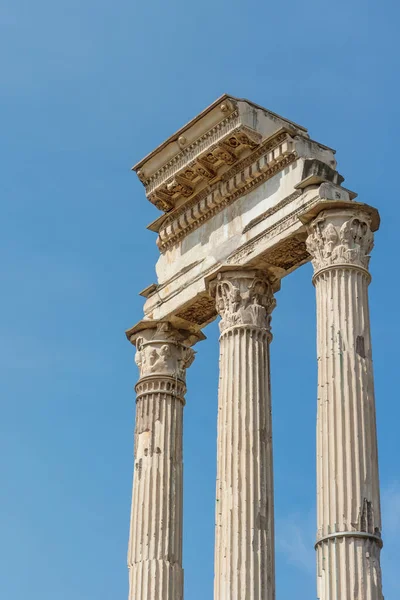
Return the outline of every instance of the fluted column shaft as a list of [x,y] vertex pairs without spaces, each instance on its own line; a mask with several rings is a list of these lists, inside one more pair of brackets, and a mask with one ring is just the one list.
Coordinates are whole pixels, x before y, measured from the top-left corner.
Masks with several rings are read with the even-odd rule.
[[221,316],[219,401],[218,412],[218,441],[216,507],[215,573],[214,600],[273,600],[275,596],[274,569],[274,511],[272,453],[272,434],[269,365],[270,316],[275,304],[270,284],[263,274],[252,271],[222,273],[210,288],[215,295],[217,308]]
[[317,304],[318,400],[317,425],[317,595],[320,600],[383,600],[380,563],[381,535],[381,521],[377,445],[374,390],[368,295],[370,277],[368,270],[369,256],[373,243],[369,215],[359,210],[342,209],[323,212],[311,225],[307,245],[313,259]]
[[182,343],[180,334],[167,324],[163,323],[156,328],[143,331],[132,340],[137,346],[136,361],[140,371],[140,379],[136,387],[137,398],[134,461],[134,475],[128,557],[129,579],[129,600],[183,600],[182,539],[183,501],[183,472],[182,451],[183,413],[185,388],[185,371],[193,359],[193,351]]

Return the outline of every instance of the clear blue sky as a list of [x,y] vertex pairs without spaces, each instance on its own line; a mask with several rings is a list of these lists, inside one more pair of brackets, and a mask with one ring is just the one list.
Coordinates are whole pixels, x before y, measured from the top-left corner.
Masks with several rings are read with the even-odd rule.
[[[142,301],[137,292],[154,281],[155,237],[145,226],[158,215],[129,167],[224,92],[248,98],[308,127],[312,137],[337,149],[339,169],[362,201],[378,206],[383,220],[371,263],[373,278],[371,297],[384,527],[383,575],[386,600],[399,598],[400,521],[399,340],[398,110],[399,102],[398,2],[362,0],[249,1],[131,0],[3,0],[0,10],[1,281],[0,556],[0,599],[5,600],[112,600],[127,598],[126,556],[133,459],[134,387],[137,375],[133,352],[123,332],[142,317]],[[310,264],[284,280],[273,319],[272,365],[276,498],[277,600],[314,598],[316,360],[315,355],[315,303]],[[208,327],[188,376],[189,391],[185,417],[185,600],[212,599],[216,423],[218,363],[217,323]]]

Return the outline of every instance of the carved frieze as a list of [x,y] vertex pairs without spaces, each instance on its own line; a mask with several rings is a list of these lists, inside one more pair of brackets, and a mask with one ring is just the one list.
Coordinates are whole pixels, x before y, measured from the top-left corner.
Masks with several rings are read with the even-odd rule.
[[218,274],[217,278],[210,283],[210,293],[215,299],[217,311],[221,317],[220,326],[221,333],[234,326],[249,326],[264,329],[270,334],[270,326],[271,314],[276,304],[271,284],[265,274],[255,271],[229,271]]
[[373,235],[370,225],[370,218],[367,214],[360,211],[352,212],[348,210],[333,210],[322,212],[312,223],[308,228],[307,249],[311,256],[315,272],[330,266],[339,264],[352,265],[368,269],[370,257],[369,255],[373,247]]

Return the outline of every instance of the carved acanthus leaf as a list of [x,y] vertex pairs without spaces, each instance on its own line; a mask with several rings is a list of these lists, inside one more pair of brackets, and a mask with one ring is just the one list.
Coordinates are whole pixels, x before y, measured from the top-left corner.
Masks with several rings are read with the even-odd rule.
[[369,264],[370,257],[369,255],[373,247],[373,234],[370,227],[370,220],[367,214],[360,212],[349,215],[348,211],[331,211],[322,213],[309,227],[309,235],[307,239],[307,249],[311,256],[315,272],[332,265],[342,264],[358,266],[367,269]]
[[218,275],[217,279],[210,283],[210,292],[215,298],[217,312],[221,315],[220,328],[221,333],[228,328],[235,326],[246,325],[265,329],[270,332],[271,313],[276,304],[271,285],[269,281],[264,274],[256,272],[227,272]]

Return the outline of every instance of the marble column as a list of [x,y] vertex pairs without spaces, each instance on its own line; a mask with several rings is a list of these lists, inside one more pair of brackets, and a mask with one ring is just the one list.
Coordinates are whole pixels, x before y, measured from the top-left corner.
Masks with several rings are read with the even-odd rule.
[[275,596],[274,557],[274,513],[271,412],[269,361],[269,344],[271,340],[270,321],[275,302],[270,284],[265,274],[255,271],[230,271],[221,273],[210,283],[210,292],[215,296],[217,310],[221,317],[220,326],[220,378],[219,383],[216,512],[215,569],[214,600],[273,600]]
[[135,388],[137,396],[134,453],[134,474],[128,559],[129,577],[129,600],[183,600],[182,539],[183,470],[182,453],[183,414],[186,370],[193,361],[194,353],[185,343],[184,335],[166,323],[159,323],[157,327],[140,331],[130,338],[137,348],[136,360],[140,373],[140,378]]
[[317,301],[318,404],[317,423],[317,565],[318,599],[323,600],[382,600],[380,557],[382,542],[374,388],[368,297],[369,274],[368,270],[369,256],[373,246],[373,234],[371,230],[371,214],[375,209],[346,207],[322,211],[309,227],[307,246],[312,258]]

